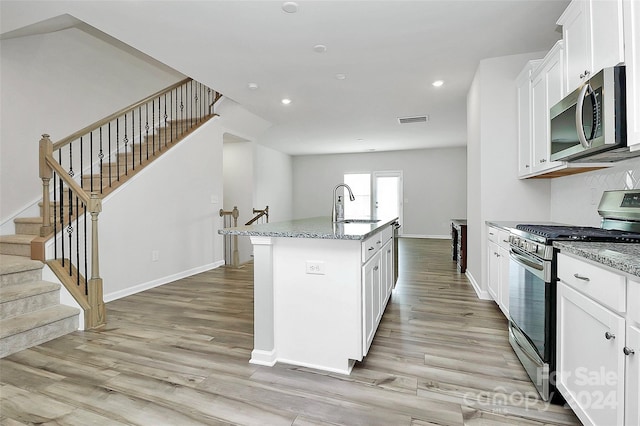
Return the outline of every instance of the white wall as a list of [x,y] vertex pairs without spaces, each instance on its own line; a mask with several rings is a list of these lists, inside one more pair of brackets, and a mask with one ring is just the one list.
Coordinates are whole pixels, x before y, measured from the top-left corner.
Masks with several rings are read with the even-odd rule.
[[452,218],[458,218],[466,216],[466,153],[464,148],[452,148],[448,149],[438,149],[352,154],[305,156],[297,156],[293,158],[293,212],[295,218],[331,216],[333,187],[342,182],[345,173],[369,172],[390,170],[394,171],[403,170],[404,215],[403,234],[443,237],[450,235],[450,222]]
[[38,177],[38,142],[44,132],[55,142],[88,125],[185,77],[181,74],[141,55],[137,57],[83,31],[74,28],[52,33],[0,40],[1,75],[0,88],[2,95],[0,99],[0,191],[2,198],[0,205],[0,222],[11,225],[8,232],[3,228],[2,233],[11,233],[13,217],[42,197],[42,184]]
[[640,189],[640,158],[635,158],[616,163],[613,167],[601,170],[553,179],[551,183],[551,220],[556,222],[584,226],[592,226],[599,227],[601,218],[596,210],[604,190]]
[[254,148],[254,206],[259,209],[263,209],[269,205],[270,222],[277,222],[291,219],[293,214],[293,160],[291,156],[255,143]]
[[[253,143],[248,141],[244,142],[225,142],[223,148],[223,164],[224,186],[223,209],[230,212],[234,206],[239,209],[238,226],[242,226],[253,217],[253,191],[254,171]],[[251,260],[252,248],[251,243],[248,237],[237,237],[238,244],[239,258],[240,263],[244,263]],[[233,240],[233,236],[225,238]]]
[[515,221],[548,221],[550,217],[550,180],[520,180],[517,176],[517,109],[515,79],[528,60],[544,57],[544,52],[486,59],[481,61],[467,98],[468,158],[468,181],[469,187],[467,203],[468,235],[467,248],[467,273],[477,292],[483,297],[488,297],[486,281],[486,230],[485,221]]

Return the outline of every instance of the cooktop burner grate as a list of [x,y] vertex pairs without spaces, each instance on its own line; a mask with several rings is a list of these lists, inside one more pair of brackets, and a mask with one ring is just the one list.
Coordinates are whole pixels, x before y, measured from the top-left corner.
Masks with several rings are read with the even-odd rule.
[[541,225],[519,224],[516,229],[551,240],[564,240],[616,242],[640,243],[640,234],[631,232],[616,230],[591,227],[553,225]]

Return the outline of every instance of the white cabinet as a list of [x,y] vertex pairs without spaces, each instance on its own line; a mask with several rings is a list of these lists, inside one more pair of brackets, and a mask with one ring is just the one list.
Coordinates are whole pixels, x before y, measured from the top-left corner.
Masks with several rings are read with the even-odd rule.
[[363,267],[363,355],[367,354],[376,331],[379,320],[380,310],[380,292],[381,283],[380,256],[377,254],[367,261]]
[[393,286],[393,242],[391,226],[364,241],[362,247],[363,258],[365,262],[362,267],[362,274],[363,280],[362,284],[363,340],[362,344],[363,356],[367,354],[391,294]]
[[639,360],[637,354],[640,350],[640,330],[637,317],[640,306],[640,284],[615,271],[595,263],[560,253],[558,259],[557,324],[557,387],[582,422],[587,425],[638,425],[640,418],[638,412],[638,382],[640,378]]
[[631,151],[640,149],[640,3],[636,0],[623,0],[624,29],[626,73],[627,95],[627,145],[631,147]]
[[565,163],[561,161],[550,161],[550,130],[549,126],[550,118],[549,112],[550,108],[562,99],[564,90],[563,77],[563,41],[558,41],[545,57],[540,66],[532,73],[532,144],[531,159],[532,171],[535,175],[553,168],[562,167]]
[[508,318],[509,288],[509,251],[508,232],[490,225],[487,229],[488,239],[487,237],[488,269],[488,291],[491,296]]
[[577,89],[582,81],[605,67],[614,66],[624,61],[624,45],[622,5],[622,0],[573,0],[556,23],[562,26],[566,65],[565,78],[565,94]]
[[532,165],[531,161],[532,155],[532,133],[531,129],[532,115],[531,95],[532,87],[531,76],[534,69],[540,64],[541,60],[536,60],[528,62],[516,80],[518,131],[518,173],[521,178],[532,173]]

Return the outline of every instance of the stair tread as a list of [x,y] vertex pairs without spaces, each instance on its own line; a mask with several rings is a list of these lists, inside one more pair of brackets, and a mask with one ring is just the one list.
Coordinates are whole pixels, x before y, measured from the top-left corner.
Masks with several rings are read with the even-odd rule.
[[0,242],[4,243],[23,244],[30,244],[33,239],[38,236],[26,234],[14,234],[12,235],[6,235],[0,236]]
[[44,264],[38,260],[34,260],[21,256],[10,255],[0,254],[0,275],[29,271],[43,268]]
[[3,303],[51,292],[55,291],[60,289],[60,285],[52,282],[40,280],[41,281],[36,281],[24,283],[8,285],[0,288],[0,302]]
[[42,224],[44,218],[40,217],[22,217],[20,218],[15,218],[13,223],[30,224]]
[[64,305],[59,305],[6,319],[0,321],[0,338],[5,338],[11,336],[61,320],[77,315],[81,310]]

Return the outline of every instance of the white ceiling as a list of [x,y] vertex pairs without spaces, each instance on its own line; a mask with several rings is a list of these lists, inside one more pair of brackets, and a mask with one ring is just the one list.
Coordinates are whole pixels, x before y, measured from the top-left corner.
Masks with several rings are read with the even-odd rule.
[[[221,92],[255,114],[273,123],[258,142],[293,155],[393,150],[461,146],[466,145],[466,95],[480,60],[505,55],[549,50],[561,36],[555,22],[570,1],[566,0],[435,1],[298,1],[298,13],[287,13],[282,10],[283,1],[239,1],[95,2],[106,14],[120,7],[118,26],[124,27],[132,22],[142,30],[156,31],[154,37],[133,46],[165,63],[165,58],[152,54],[162,46],[169,50],[188,46],[192,56],[183,58],[185,69],[168,64]],[[429,122],[400,125],[397,118],[428,114]],[[319,44],[326,45],[326,53],[316,53],[313,48]],[[445,81],[442,87],[434,88],[431,83],[439,78]],[[279,102],[285,96],[293,102],[286,106]],[[257,83],[259,89],[249,90],[248,83]],[[345,80],[336,79],[337,73],[346,75]]]

